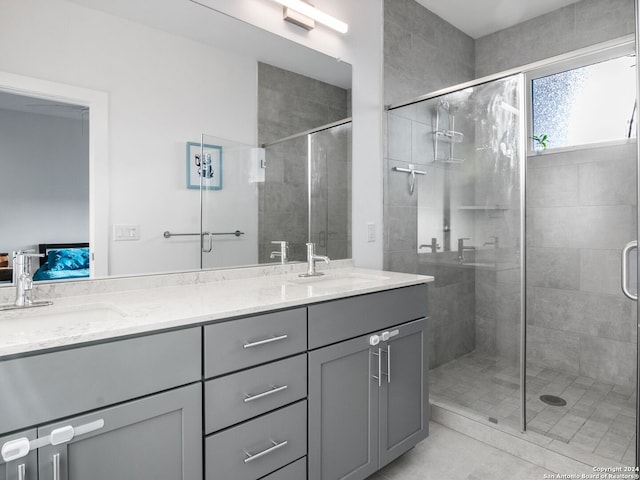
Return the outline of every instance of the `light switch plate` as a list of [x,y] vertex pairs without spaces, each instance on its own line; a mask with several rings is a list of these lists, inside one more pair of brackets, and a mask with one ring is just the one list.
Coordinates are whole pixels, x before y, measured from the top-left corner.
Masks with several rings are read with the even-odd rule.
[[375,223],[369,222],[371,223],[367,223],[367,240],[370,244],[376,241],[376,232]]
[[132,224],[113,224],[113,241],[131,241],[140,240],[140,225]]

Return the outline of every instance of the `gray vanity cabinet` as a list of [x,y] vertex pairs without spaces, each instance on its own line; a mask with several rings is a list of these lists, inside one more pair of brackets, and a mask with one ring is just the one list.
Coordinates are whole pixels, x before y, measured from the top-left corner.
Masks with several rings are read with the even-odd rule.
[[42,447],[38,450],[39,480],[202,480],[201,383],[188,386],[55,423],[38,429],[38,436],[43,437],[73,427],[78,434],[68,441],[59,444]]
[[309,480],[349,480],[364,479],[378,470],[378,452],[376,440],[378,436],[378,382],[373,377],[377,372],[377,361],[369,344],[369,336],[363,336],[358,338],[333,345],[309,353],[309,409],[308,413],[309,431],[308,455],[309,471]]
[[[309,384],[309,449],[308,454],[309,480],[363,480],[428,436],[428,394],[427,377],[428,361],[426,335],[426,284],[326,303],[309,307],[310,342],[322,347],[309,352],[308,380]],[[351,335],[358,331],[366,334],[340,342],[340,335]],[[311,339],[311,331],[318,332],[319,338]],[[370,324],[376,327],[377,331],[366,330]],[[342,323],[342,329],[336,319]]]
[[428,370],[425,331],[425,319],[400,326],[397,333],[386,342],[381,342],[382,366],[383,373],[379,395],[379,415],[380,419],[379,442],[379,463],[381,468],[407,451],[428,436],[428,422],[429,414],[427,374]]
[[[0,455],[0,480],[37,480],[37,454],[35,450],[30,452],[24,457],[6,463]],[[22,438],[25,438],[31,441],[37,439],[37,432],[35,428],[30,430],[23,431],[10,435],[4,437],[0,437],[0,445],[4,445],[9,442]]]

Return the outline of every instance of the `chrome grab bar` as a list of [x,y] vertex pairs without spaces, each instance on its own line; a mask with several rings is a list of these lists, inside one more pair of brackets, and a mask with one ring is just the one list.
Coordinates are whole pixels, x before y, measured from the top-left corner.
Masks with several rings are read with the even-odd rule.
[[637,293],[633,293],[629,290],[628,281],[628,261],[631,250],[638,247],[638,241],[631,241],[626,245],[622,251],[622,276],[621,283],[623,292],[629,299],[638,301]]
[[234,232],[212,232],[192,233],[172,233],[168,231],[163,232],[163,237],[167,239],[176,236],[197,236],[201,235],[216,236],[231,235],[235,235],[237,238],[246,233],[239,230],[235,230]]

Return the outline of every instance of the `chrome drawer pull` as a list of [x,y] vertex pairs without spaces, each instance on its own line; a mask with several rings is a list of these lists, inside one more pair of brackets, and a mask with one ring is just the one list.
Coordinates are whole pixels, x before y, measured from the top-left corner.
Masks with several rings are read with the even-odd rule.
[[18,465],[18,480],[26,480],[26,466],[25,464],[22,464]]
[[280,336],[276,336],[262,340],[250,343],[245,343],[243,347],[245,349],[267,344],[278,341],[283,340],[288,338],[288,334],[285,334]]
[[259,458],[275,451],[287,445],[289,441],[284,441],[280,443],[274,442],[276,441],[271,440],[273,446],[263,451],[253,455],[245,451],[244,452],[248,458],[244,459],[244,463],[248,463]]
[[270,390],[254,395],[245,394],[246,398],[242,402],[246,403],[262,398],[284,390],[289,386],[285,385],[278,387],[273,385],[269,385],[273,388]]

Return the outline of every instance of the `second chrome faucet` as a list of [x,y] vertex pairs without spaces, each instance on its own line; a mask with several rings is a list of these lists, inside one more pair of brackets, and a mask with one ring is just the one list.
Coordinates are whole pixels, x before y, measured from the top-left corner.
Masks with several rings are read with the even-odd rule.
[[309,277],[320,276],[324,273],[316,271],[316,265],[315,265],[317,261],[323,261],[327,264],[331,263],[330,262],[330,258],[328,256],[316,255],[315,252],[315,243],[306,243],[307,251],[307,272],[298,275],[301,277]]

